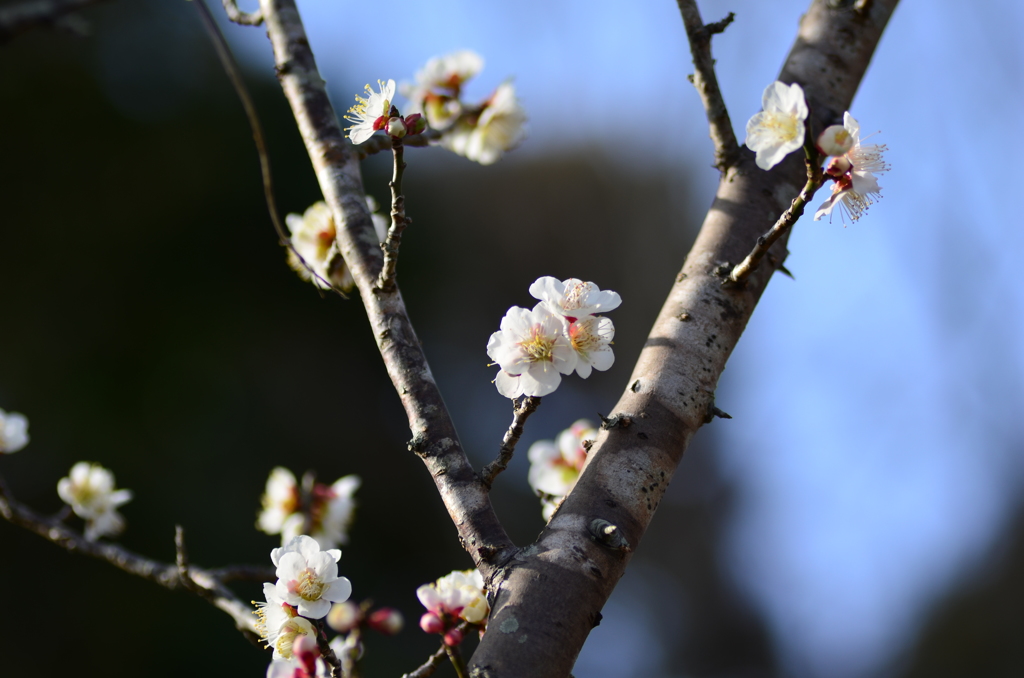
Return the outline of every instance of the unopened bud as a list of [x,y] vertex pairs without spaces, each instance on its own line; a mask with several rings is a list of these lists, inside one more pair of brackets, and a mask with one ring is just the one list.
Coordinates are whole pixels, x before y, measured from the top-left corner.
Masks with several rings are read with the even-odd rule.
[[307,675],[312,676],[316,676],[316,659],[321,655],[315,638],[307,635],[297,637],[292,646],[293,657],[301,664],[306,671]]
[[839,177],[844,175],[852,169],[852,164],[847,157],[841,155],[836,157],[832,158],[826,166],[825,171],[826,174],[833,177]]
[[824,130],[818,138],[817,143],[818,149],[827,156],[840,156],[848,152],[853,147],[853,138],[843,125],[832,125]]
[[391,117],[388,121],[386,127],[387,134],[392,137],[400,138],[405,136],[407,132],[406,123],[399,117]]
[[404,620],[402,614],[397,610],[393,608],[381,608],[371,613],[367,620],[368,625],[376,631],[385,635],[395,635],[400,632],[404,624]]
[[437,634],[443,633],[445,628],[444,622],[433,612],[425,612],[420,619],[420,626],[422,630],[428,633]]
[[333,629],[339,633],[347,633],[360,624],[362,620],[362,612],[357,604],[350,601],[339,603],[335,603],[331,608],[326,619],[328,625]]
[[409,135],[413,135],[421,133],[427,128],[427,119],[421,114],[418,113],[410,115],[405,118],[405,122]]
[[450,647],[454,647],[458,645],[463,641],[464,635],[463,631],[460,628],[456,627],[448,631],[444,636],[444,643]]

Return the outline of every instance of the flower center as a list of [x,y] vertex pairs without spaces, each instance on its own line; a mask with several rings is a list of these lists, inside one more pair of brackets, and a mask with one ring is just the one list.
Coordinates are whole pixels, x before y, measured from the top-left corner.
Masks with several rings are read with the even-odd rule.
[[553,362],[553,349],[555,342],[554,338],[544,335],[541,326],[535,325],[531,330],[531,337],[519,343],[519,346],[528,357],[528,362]]
[[563,310],[579,309],[582,305],[582,300],[587,290],[587,285],[583,282],[578,282],[571,289],[566,289],[563,295]]
[[293,645],[297,636],[306,635],[306,630],[298,623],[293,620],[284,623],[281,627],[280,632],[275,644],[277,651],[286,659],[290,659],[293,654]]
[[763,126],[774,131],[783,139],[790,140],[797,138],[799,132],[798,125],[799,121],[796,116],[790,114],[768,113],[764,116]]
[[314,601],[320,599],[325,588],[325,583],[317,577],[315,572],[311,568],[307,568],[299,574],[295,591],[298,596],[307,601]]

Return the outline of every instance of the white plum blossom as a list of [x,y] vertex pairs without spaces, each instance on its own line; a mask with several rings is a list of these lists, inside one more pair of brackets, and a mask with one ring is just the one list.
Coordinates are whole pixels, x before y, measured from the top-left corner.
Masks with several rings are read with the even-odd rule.
[[884,145],[865,145],[861,143],[859,123],[846,111],[843,128],[849,139],[848,150],[844,153],[833,157],[826,166],[826,174],[834,179],[831,197],[820,205],[815,215],[815,220],[832,213],[835,208],[839,208],[843,222],[848,215],[852,221],[857,221],[869,207],[881,197],[876,175],[888,171],[889,167],[883,158],[883,154],[888,148]]
[[384,128],[390,118],[391,102],[394,97],[396,85],[394,80],[389,79],[386,84],[378,79],[379,92],[374,91],[368,83],[365,87],[367,94],[366,98],[356,95],[357,103],[350,108],[345,118],[353,124],[346,129],[353,144],[360,144],[366,141],[378,130]]
[[809,113],[802,88],[797,84],[787,85],[776,80],[765,89],[762,97],[763,109],[749,120],[746,127],[747,135],[745,143],[750,149],[756,152],[756,163],[759,168],[766,170],[770,169],[780,162],[788,154],[802,147],[805,133],[804,121]]
[[25,447],[29,443],[28,428],[28,420],[24,415],[14,412],[6,412],[0,408],[0,454],[7,454],[16,452]]
[[[312,205],[301,215],[293,213],[286,215],[285,220],[290,233],[291,247],[288,251],[288,263],[304,280],[308,280],[321,289],[328,284],[344,291],[353,289],[354,281],[336,244],[336,226],[330,209],[324,201],[318,201]],[[377,212],[379,208],[373,196],[367,196],[367,204],[379,241],[385,240],[390,220]]]
[[115,480],[112,472],[99,465],[83,461],[75,464],[67,477],[60,479],[57,488],[59,497],[71,507],[74,513],[86,521],[85,538],[91,541],[103,536],[115,536],[124,529],[124,519],[115,509],[132,499],[131,490],[115,490]]
[[576,373],[582,378],[588,378],[593,369],[604,371],[610,368],[614,362],[614,355],[611,346],[614,335],[614,325],[610,319],[597,316],[587,316],[576,319],[569,325],[569,338],[572,346],[577,355]]
[[446,631],[455,620],[463,620],[475,624],[484,624],[490,611],[483,585],[483,578],[479,571],[475,570],[454,571],[432,583],[420,586],[417,590],[417,597],[428,611],[421,620],[421,627],[432,626],[436,619]]
[[470,50],[461,50],[445,55],[431,58],[426,63],[416,74],[415,78],[417,85],[430,88],[451,90],[457,93],[465,82],[474,77],[483,69],[484,61],[480,55]]
[[514,148],[525,138],[525,125],[527,116],[516,95],[514,85],[507,80],[498,87],[488,100],[482,104],[482,109],[478,116],[472,116],[462,120],[448,133],[442,138],[442,145],[456,153],[483,165],[494,164],[504,152]]
[[586,282],[573,278],[562,281],[550,276],[544,276],[537,279],[529,288],[530,295],[541,301],[553,312],[565,316],[572,321],[580,317],[613,310],[621,304],[621,298],[618,293],[608,290],[602,291],[594,282]]
[[296,638],[311,633],[315,634],[312,624],[307,620],[298,616],[297,608],[287,603],[278,595],[276,585],[269,583],[264,583],[265,602],[256,602],[257,630],[263,640],[274,652],[274,659],[292,659],[292,646]]
[[265,492],[261,500],[263,508],[258,517],[257,524],[258,529],[268,534],[278,534],[282,532],[286,519],[300,508],[300,491],[294,474],[289,470],[283,467],[275,467],[271,472],[266,483]]
[[312,493],[312,505],[309,510],[308,525],[306,516],[302,513],[294,514],[285,521],[281,531],[283,544],[302,534],[309,534],[324,550],[347,544],[349,539],[348,532],[354,517],[355,507],[354,494],[361,484],[361,479],[353,474],[339,479],[330,486],[319,484],[314,485]]
[[542,396],[552,393],[559,386],[562,374],[571,374],[576,367],[578,359],[568,337],[568,322],[564,317],[552,313],[542,302],[536,305],[533,310],[512,306],[501,321],[499,331],[492,334],[487,345],[487,355],[501,367],[495,382],[499,392],[507,398],[516,398],[521,395]]
[[276,595],[286,603],[296,607],[299,615],[313,619],[323,618],[329,611],[332,603],[346,601],[351,593],[351,584],[347,578],[338,576],[338,564],[342,551],[335,549],[321,551],[318,542],[308,535],[299,535],[282,547],[272,550],[271,558],[277,569]]
[[585,419],[581,419],[559,434],[555,441],[541,440],[534,443],[528,451],[528,457],[531,464],[528,476],[528,481],[532,489],[541,497],[543,518],[548,522],[561,501],[572,489],[575,485],[586,459],[587,449],[584,445],[584,441],[594,441],[598,433],[591,422]]

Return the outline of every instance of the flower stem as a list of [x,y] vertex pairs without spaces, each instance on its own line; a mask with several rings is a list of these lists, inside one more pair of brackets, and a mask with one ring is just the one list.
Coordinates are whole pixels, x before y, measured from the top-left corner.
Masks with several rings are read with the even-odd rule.
[[393,178],[390,184],[392,199],[391,215],[392,221],[385,242],[381,245],[384,255],[384,262],[376,286],[380,290],[389,292],[395,289],[397,259],[403,231],[412,221],[405,215],[405,199],[402,193],[402,181],[406,164],[404,160],[404,146],[401,138],[392,138],[392,149],[394,160]]
[[824,176],[821,169],[817,151],[812,146],[807,152],[806,166],[807,170],[807,182],[790,206],[764,235],[759,236],[752,251],[741,263],[734,267],[727,277],[723,280],[723,286],[731,288],[741,288],[749,277],[756,269],[773,244],[784,234],[788,232],[803,213],[807,203],[824,182]]
[[497,458],[482,469],[481,478],[485,486],[489,489],[498,474],[505,470],[513,455],[515,447],[522,434],[526,420],[540,405],[541,397],[529,396],[514,405],[514,420],[504,436],[500,450]]
[[458,677],[459,678],[469,678],[469,674],[466,665],[459,649],[457,646],[451,646],[445,645],[446,651]]

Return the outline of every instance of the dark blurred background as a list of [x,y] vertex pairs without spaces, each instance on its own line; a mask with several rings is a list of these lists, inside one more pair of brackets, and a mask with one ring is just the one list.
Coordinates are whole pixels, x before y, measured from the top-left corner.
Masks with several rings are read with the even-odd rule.
[[[60,510],[55,485],[79,459],[100,462],[134,493],[121,543],[139,553],[171,562],[174,524],[183,524],[195,564],[267,563],[277,540],[253,529],[266,475],[277,464],[328,482],[352,472],[362,477],[357,518],[340,570],[354,582],[354,597],[401,608],[408,627],[397,639],[368,639],[367,676],[397,675],[415,668],[437,645],[419,630],[415,587],[470,564],[420,461],[404,448],[410,435],[357,301],[320,294],[290,270],[267,217],[249,127],[189,3],[106,3],[86,13],[88,35],[41,29],[0,47],[0,290],[4,320],[0,340],[0,407],[28,415],[32,440],[24,451],[0,459],[0,470],[16,497],[45,514]],[[528,543],[541,528],[540,507],[526,485],[526,445],[612,407],[710,199],[706,162],[638,161],[634,152],[580,138],[548,152],[534,146],[485,169],[435,148],[410,151],[405,190],[414,224],[406,234],[398,273],[411,314],[474,463],[489,461],[512,414],[495,390],[483,346],[508,306],[533,304],[526,287],[539,275],[583,278],[620,292],[625,302],[615,313],[617,365],[585,381],[569,378],[530,421],[519,455],[495,488],[494,503],[517,543]],[[745,497],[719,461],[721,422],[700,432],[575,675],[751,677],[814,674],[778,659],[780,632],[738,579],[727,546],[729,525]],[[0,673],[7,675],[153,676],[262,675],[270,655],[248,645],[224,614],[185,594],[166,591],[0,522],[0,575],[6,583],[0,627]],[[907,676],[1024,676],[1021,625],[1023,548],[1019,518],[984,558],[985,566],[968,571],[877,674]],[[281,209],[299,213],[321,197],[298,135],[271,71],[254,64],[246,75],[266,127]],[[380,199],[386,197],[389,157],[365,162],[365,186]],[[237,587],[244,599],[259,597],[255,584]]]

